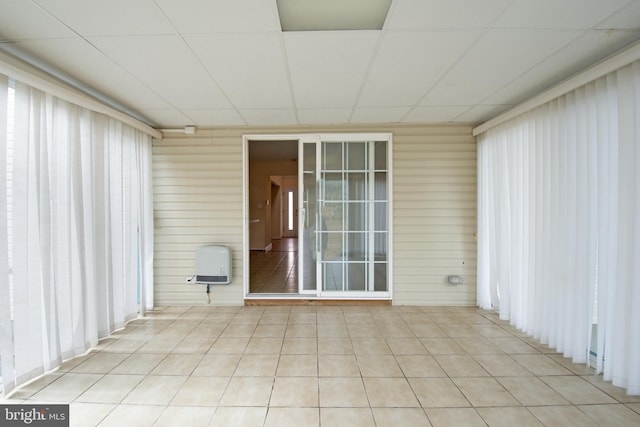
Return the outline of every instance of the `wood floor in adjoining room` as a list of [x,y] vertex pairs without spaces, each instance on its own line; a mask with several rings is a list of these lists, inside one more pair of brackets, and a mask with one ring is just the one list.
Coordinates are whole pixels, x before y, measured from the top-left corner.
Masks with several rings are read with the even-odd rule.
[[0,399],[0,403],[70,403],[71,427],[118,427],[177,426],[200,427],[303,427],[492,426],[538,426],[623,427],[640,426],[640,396],[631,397],[594,374],[582,364],[576,364],[498,319],[498,315],[472,307],[362,306],[279,306],[228,307],[212,306],[158,308],[104,340],[87,355],[65,362],[59,369],[17,390],[9,399]]

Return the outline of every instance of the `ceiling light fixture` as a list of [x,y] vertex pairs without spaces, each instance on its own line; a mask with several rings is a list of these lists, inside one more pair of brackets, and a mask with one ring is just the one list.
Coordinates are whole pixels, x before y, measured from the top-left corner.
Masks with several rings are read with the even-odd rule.
[[392,0],[276,0],[282,31],[325,31],[348,30],[381,30],[386,19]]

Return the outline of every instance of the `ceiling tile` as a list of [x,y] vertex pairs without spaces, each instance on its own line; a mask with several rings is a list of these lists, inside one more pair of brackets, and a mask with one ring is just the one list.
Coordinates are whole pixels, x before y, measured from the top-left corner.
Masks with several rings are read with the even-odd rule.
[[640,30],[640,0],[636,0],[601,22],[595,28],[604,29],[627,29]]
[[385,35],[357,105],[366,107],[379,106],[413,106],[423,97],[427,90],[433,86],[475,40],[481,32],[412,32],[393,32]]
[[166,0],[155,0],[173,24],[182,34],[197,34],[227,32],[258,32],[273,31],[280,32],[280,26],[277,14],[276,0],[271,1],[259,0]]
[[421,105],[475,105],[502,88],[510,82],[547,58],[577,37],[578,33],[567,31],[544,32],[521,30],[495,30],[490,32],[471,49],[465,56],[438,84],[421,102]]
[[0,41],[10,41],[30,39],[73,37],[78,36],[63,24],[57,20],[39,6],[30,1],[0,0]]
[[146,34],[171,34],[176,33],[163,14],[152,0],[111,0],[107,1],[99,0],[34,0],[65,24],[83,36],[137,35]]
[[486,104],[520,103],[581,70],[593,64],[606,55],[610,51],[619,49],[627,45],[631,40],[640,38],[640,32],[633,33],[623,32],[590,31],[573,41],[551,56],[499,90],[482,102]]
[[111,37],[91,38],[90,41],[125,69],[139,79],[146,82],[148,86],[174,106],[180,109],[228,109],[232,106],[186,44],[178,36],[141,36],[139,37]]
[[355,109],[351,118],[351,123],[395,123],[400,122],[403,117],[409,112],[410,108],[408,107],[380,107],[378,108],[357,108]]
[[128,107],[136,109],[155,108],[170,108],[169,104],[140,81],[124,70],[109,58],[83,39],[76,38],[74,39],[56,39],[33,41],[18,43],[17,46],[23,51],[38,58],[60,71],[73,76],[77,80],[95,89],[106,96]]
[[348,123],[352,110],[349,108],[332,108],[330,109],[299,109],[298,114],[299,122],[302,124],[341,124]]
[[471,108],[454,118],[454,122],[459,123],[466,123],[481,124],[495,117],[505,111],[513,107],[515,105],[479,105]]
[[146,117],[159,124],[159,128],[181,128],[191,123],[191,119],[175,109],[144,109],[139,111]]
[[513,0],[449,0],[445,1],[439,0],[396,0],[392,6],[391,14],[387,21],[385,29],[427,29],[446,28],[450,29],[469,28],[486,28]]
[[453,121],[458,116],[468,110],[470,106],[461,105],[457,106],[433,106],[417,107],[410,111],[402,120],[402,122],[409,123],[444,123]]
[[628,0],[537,0],[516,0],[513,6],[508,9],[495,23],[496,28],[580,29],[587,29],[591,28],[600,22],[603,16],[608,16],[619,10],[623,6],[628,3]]
[[185,39],[215,79],[237,108],[292,108],[292,98],[285,66],[283,59],[283,50],[280,36],[276,34],[254,34],[241,33],[237,34],[223,34],[185,37]]
[[326,32],[301,32],[284,34],[287,55],[296,105],[301,108],[352,107],[354,106],[379,36],[379,32],[367,31],[339,32]]
[[250,125],[291,125],[298,124],[296,117],[295,111],[291,109],[249,109],[247,110],[241,110],[240,113]]
[[199,126],[232,126],[245,125],[247,124],[244,119],[240,116],[236,110],[180,110],[184,115],[191,119],[189,122],[185,122],[185,125],[192,124]]

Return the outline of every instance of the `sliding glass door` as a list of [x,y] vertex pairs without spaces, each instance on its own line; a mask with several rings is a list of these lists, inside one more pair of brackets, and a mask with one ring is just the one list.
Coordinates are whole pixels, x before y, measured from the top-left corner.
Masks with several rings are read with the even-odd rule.
[[390,140],[387,135],[331,135],[314,138],[301,139],[300,152],[300,227],[301,232],[300,293],[340,297],[385,297],[390,295],[389,282],[389,180],[388,157]]

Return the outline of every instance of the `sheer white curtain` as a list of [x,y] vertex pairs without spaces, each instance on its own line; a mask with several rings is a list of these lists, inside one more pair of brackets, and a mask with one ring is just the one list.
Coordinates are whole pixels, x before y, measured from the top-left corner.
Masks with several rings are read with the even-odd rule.
[[636,170],[640,161],[640,63],[636,62],[559,98],[481,134],[478,139],[478,304],[484,308],[498,310],[501,317],[577,362],[588,361],[594,317],[597,324],[597,370],[615,385],[625,387],[630,394],[640,394],[640,243],[640,173]]
[[77,106],[17,82],[15,108],[13,174],[13,240],[12,291],[13,319],[5,331],[6,305],[3,297],[2,375],[4,392],[58,365],[63,360],[83,353],[98,340],[152,306],[152,221],[150,169],[151,137],[116,120]]

